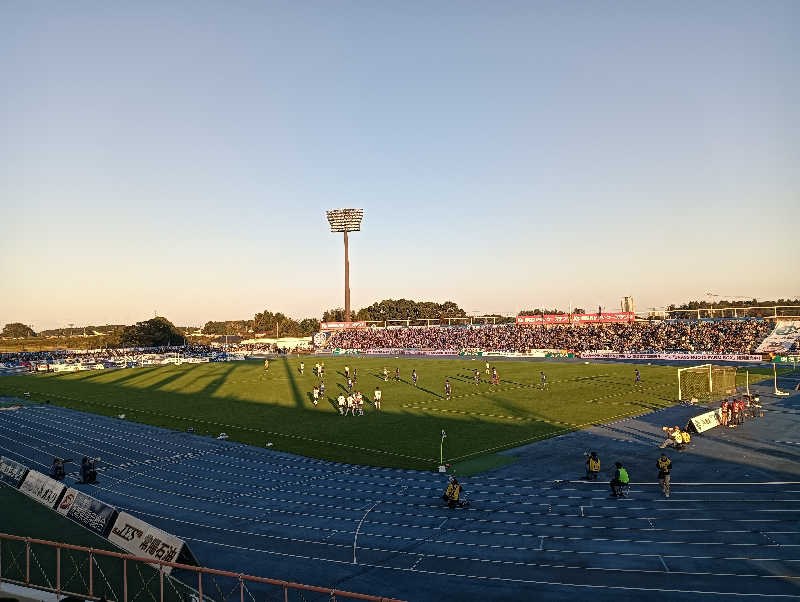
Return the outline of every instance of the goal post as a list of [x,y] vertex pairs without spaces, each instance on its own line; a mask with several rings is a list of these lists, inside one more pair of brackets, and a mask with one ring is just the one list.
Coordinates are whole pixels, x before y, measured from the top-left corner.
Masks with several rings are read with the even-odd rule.
[[773,362],[773,375],[774,395],[779,396],[788,396],[791,394],[788,392],[782,391],[778,388],[778,384],[777,377],[778,376],[777,365]]
[[678,369],[678,401],[695,399],[702,400],[714,400],[736,393],[736,367],[722,366],[715,366],[711,364],[702,365]]

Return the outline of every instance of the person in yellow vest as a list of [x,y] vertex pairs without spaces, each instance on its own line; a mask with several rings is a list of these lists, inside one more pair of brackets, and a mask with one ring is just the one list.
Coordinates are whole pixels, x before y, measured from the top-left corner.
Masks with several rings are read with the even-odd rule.
[[666,498],[670,498],[670,476],[672,465],[670,459],[663,452],[657,461],[658,477],[659,483],[661,486],[663,494]]
[[623,489],[629,484],[629,475],[621,462],[615,462],[616,469],[614,475],[614,476],[610,482],[611,492],[611,497],[624,497]]
[[443,500],[448,501],[452,494],[454,487],[455,479],[450,475],[448,485],[445,492],[442,497]]
[[681,430],[679,426],[675,426],[671,431],[671,435],[673,439],[676,450],[682,450],[684,444]]
[[448,504],[449,508],[463,507],[468,504],[460,499],[463,489],[460,483],[452,475],[449,479],[449,483],[446,492],[442,497]]
[[601,467],[599,458],[596,452],[592,451],[586,461],[586,476],[587,480],[597,480],[599,472]]

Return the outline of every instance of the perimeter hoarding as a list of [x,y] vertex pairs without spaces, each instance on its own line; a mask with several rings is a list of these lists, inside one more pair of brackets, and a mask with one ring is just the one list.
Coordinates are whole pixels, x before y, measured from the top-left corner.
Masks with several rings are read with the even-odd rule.
[[698,434],[711,429],[721,424],[719,418],[719,410],[714,410],[707,412],[691,418],[690,421]]
[[29,497],[52,509],[59,500],[66,487],[63,483],[35,470],[30,470],[23,481],[20,486],[20,491]]
[[367,325],[365,321],[357,321],[353,322],[320,322],[320,330],[325,331],[351,329],[357,329],[366,328]]
[[535,325],[558,324],[612,323],[622,323],[634,321],[635,317],[634,312],[611,312],[613,313],[590,314],[556,314],[525,316],[517,316],[516,321],[516,325]]
[[56,511],[89,529],[103,536],[107,535],[117,516],[116,509],[92,497],[69,487],[56,508]]
[[699,361],[703,362],[718,361],[745,362],[759,362],[763,361],[762,355],[744,354],[701,354],[679,353],[621,353],[610,351],[589,351],[580,353],[580,357],[584,359],[614,359],[637,360],[657,360],[680,361]]
[[0,481],[17,489],[23,481],[29,469],[25,466],[4,456],[0,456]]
[[[108,536],[109,541],[119,546],[132,554],[170,562],[177,562],[185,545],[182,540],[151,525],[125,512],[120,512]],[[164,574],[170,574],[172,567],[164,566]],[[154,565],[156,569],[158,565]]]

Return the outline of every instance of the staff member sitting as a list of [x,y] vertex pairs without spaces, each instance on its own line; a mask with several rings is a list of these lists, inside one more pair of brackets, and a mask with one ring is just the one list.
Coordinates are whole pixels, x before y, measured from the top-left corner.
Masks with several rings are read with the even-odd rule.
[[597,480],[601,465],[598,457],[596,452],[592,451],[586,461],[586,478],[589,480]]
[[466,504],[459,499],[463,489],[460,483],[452,476],[449,479],[449,483],[445,493],[442,497],[448,504],[450,508],[462,507]]
[[614,476],[610,482],[611,494],[612,497],[624,497],[624,489],[629,485],[629,475],[621,462],[615,462],[616,469],[614,475]]
[[100,459],[91,459],[87,457],[83,457],[80,469],[80,483],[87,484],[91,484],[96,482],[97,473],[96,468],[96,462]]
[[65,468],[64,464],[71,461],[70,459],[66,460],[56,457],[54,457],[52,465],[50,471],[50,477],[59,481],[65,479]]

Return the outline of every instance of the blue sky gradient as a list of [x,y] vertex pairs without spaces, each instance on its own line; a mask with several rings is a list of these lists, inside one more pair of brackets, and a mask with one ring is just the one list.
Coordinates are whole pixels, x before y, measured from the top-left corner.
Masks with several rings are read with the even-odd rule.
[[271,2],[3,3],[0,7],[0,282],[0,322],[21,321],[40,329],[72,323],[130,323],[159,313],[180,324],[248,317],[266,308],[305,317],[342,304],[342,236],[328,233],[323,210],[344,206],[365,207],[364,231],[351,236],[351,288],[354,308],[385,298],[452,299],[471,312],[512,312],[532,306],[618,307],[620,296],[633,294],[639,309],[704,296],[704,292],[765,298],[800,295],[800,257],[796,221],[800,204],[800,2],[630,2]]

